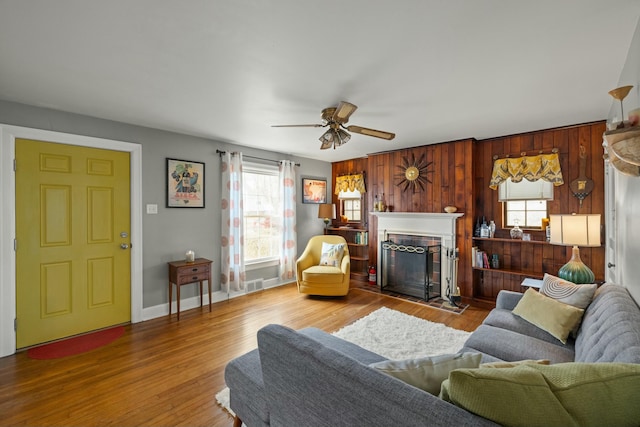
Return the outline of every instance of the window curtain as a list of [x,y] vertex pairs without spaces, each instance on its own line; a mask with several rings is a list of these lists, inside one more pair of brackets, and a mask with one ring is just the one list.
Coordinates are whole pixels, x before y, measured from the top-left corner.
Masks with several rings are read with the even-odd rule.
[[336,177],[336,182],[334,192],[337,196],[341,192],[352,191],[358,190],[362,194],[366,193],[366,189],[365,185],[364,174],[360,174],[346,175]]
[[289,280],[295,279],[296,269],[297,244],[296,219],[296,185],[295,162],[284,160],[279,163],[280,199],[280,205],[282,220],[282,243],[280,253],[279,274],[281,279]]
[[222,184],[221,207],[222,216],[221,225],[221,284],[222,290],[228,293],[232,291],[239,291],[245,288],[246,274],[245,270],[243,249],[244,243],[242,178],[242,153],[233,153],[225,152],[222,157]]
[[491,179],[489,187],[495,191],[500,184],[510,178],[512,182],[520,182],[523,178],[533,182],[541,179],[553,183],[554,186],[558,186],[564,183],[557,152],[549,154],[542,154],[534,156],[525,156],[517,158],[504,158],[495,160]]

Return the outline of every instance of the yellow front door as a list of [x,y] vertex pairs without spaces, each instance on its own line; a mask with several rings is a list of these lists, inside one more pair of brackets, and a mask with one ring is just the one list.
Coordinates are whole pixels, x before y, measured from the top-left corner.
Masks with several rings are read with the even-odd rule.
[[130,290],[130,178],[129,153],[22,139],[16,139],[16,271],[17,349],[130,321],[131,315]]

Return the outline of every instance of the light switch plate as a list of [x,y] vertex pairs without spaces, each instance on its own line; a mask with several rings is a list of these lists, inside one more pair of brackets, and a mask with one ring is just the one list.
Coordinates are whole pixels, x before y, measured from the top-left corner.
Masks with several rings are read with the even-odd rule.
[[157,204],[147,204],[146,206],[146,210],[147,214],[157,214],[158,212],[158,208]]

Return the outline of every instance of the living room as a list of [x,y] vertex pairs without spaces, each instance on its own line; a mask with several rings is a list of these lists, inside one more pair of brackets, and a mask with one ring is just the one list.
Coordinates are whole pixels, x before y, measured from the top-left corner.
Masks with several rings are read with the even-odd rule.
[[[218,240],[221,219],[217,208],[220,197],[220,160],[216,150],[241,151],[246,155],[275,161],[285,159],[300,163],[298,181],[304,176],[326,178],[328,194],[332,194],[336,175],[361,171],[367,171],[366,205],[372,212],[373,196],[384,193],[396,211],[419,211],[442,212],[443,207],[452,204],[465,214],[459,222],[458,244],[461,252],[459,283],[463,297],[472,300],[476,291],[469,257],[472,232],[477,217],[499,218],[498,203],[488,185],[490,171],[487,166],[494,155],[533,152],[559,144],[565,183],[553,205],[555,213],[602,213],[604,224],[616,224],[618,229],[605,228],[608,239],[615,230],[616,258],[611,258],[605,247],[581,250],[585,259],[601,282],[614,272],[616,281],[629,289],[636,301],[640,299],[640,286],[633,280],[639,272],[635,262],[639,248],[636,233],[639,209],[635,179],[613,171],[614,194],[607,193],[601,137],[607,122],[619,114],[620,104],[607,95],[608,90],[628,84],[635,86],[624,101],[625,112],[638,107],[639,60],[638,9],[630,2],[620,2],[619,6],[627,10],[625,27],[617,35],[610,25],[605,46],[624,51],[613,70],[602,64],[602,51],[596,47],[589,53],[592,67],[607,73],[606,86],[598,89],[600,115],[569,114],[552,121],[544,121],[532,112],[513,124],[519,130],[486,134],[483,124],[476,122],[477,128],[457,138],[433,137],[414,140],[411,147],[376,149],[368,142],[376,138],[357,135],[347,145],[331,150],[344,157],[329,161],[304,152],[319,151],[317,137],[321,134],[311,129],[295,130],[291,149],[271,150],[272,144],[261,142],[243,146],[241,139],[227,139],[197,128],[185,129],[176,117],[161,115],[162,126],[147,122],[136,123],[101,115],[94,107],[103,100],[89,89],[91,85],[110,87],[109,81],[85,82],[73,92],[81,99],[74,105],[44,97],[46,86],[65,85],[61,82],[42,80],[39,86],[43,97],[39,100],[22,99],[20,93],[28,89],[12,79],[15,69],[0,76],[0,121],[4,125],[128,142],[138,145],[140,150],[139,201],[136,240],[131,241],[134,250],[140,249],[133,273],[139,289],[132,321],[144,324],[145,320],[160,318],[168,313],[167,262],[183,258],[186,250],[213,261],[213,278],[220,277],[220,252]],[[376,100],[373,91],[359,93],[338,78],[335,85],[324,98],[317,96],[299,111],[288,110],[269,115],[260,125],[263,133],[275,132],[271,124],[317,123],[321,109],[345,99],[354,102],[361,108],[352,118],[355,123],[396,132],[398,141],[403,139],[403,130],[386,121],[384,99]],[[196,159],[206,164],[206,204],[204,209],[183,210],[165,207],[164,183],[166,158]],[[440,159],[457,156],[458,150],[469,154],[464,160],[440,161],[434,179],[450,185],[444,192],[428,186],[431,197],[403,197],[394,180],[397,164],[412,153],[428,152]],[[2,216],[2,312],[0,323],[2,355],[12,355],[15,350],[14,320],[15,316],[15,276],[12,272],[13,233],[7,226],[14,213],[13,206],[4,205]],[[322,234],[324,225],[317,214],[317,205],[297,203],[298,254],[312,235]],[[568,183],[579,175],[579,148],[582,143],[587,147],[587,176],[595,181],[595,190],[581,202],[568,191]],[[13,154],[5,151],[6,131],[3,136],[1,197],[8,201]],[[460,122],[476,120],[469,111],[459,109],[469,96],[465,94],[458,101],[458,107],[440,107],[450,119],[449,128]],[[139,98],[131,101],[131,114],[142,108],[153,109],[168,101],[158,94],[162,88],[147,92],[149,104],[141,107]],[[509,92],[513,97],[495,102],[526,102],[517,86],[502,87],[492,86],[494,92]],[[249,271],[248,280],[263,278],[278,286],[273,268]],[[197,305],[197,289],[185,287],[182,297],[184,311]],[[571,252],[557,247],[551,267],[556,268],[569,258]],[[230,297],[214,278],[214,301],[225,301]],[[101,65],[118,76],[112,62],[125,63],[128,58],[105,58]],[[592,2],[591,7],[604,15],[614,7],[609,2]],[[260,95],[251,82],[246,82],[245,103]],[[30,22],[2,13],[15,36],[15,22]],[[463,184],[456,181],[456,170],[469,166]],[[322,62],[329,53],[312,44],[308,49],[317,49],[317,61]],[[20,37],[2,37],[12,50]],[[426,121],[425,115],[407,112],[413,121]],[[297,151],[301,135],[310,141],[302,151]],[[250,108],[241,114],[258,116],[263,112],[256,108]],[[552,101],[563,97],[559,86],[554,86]],[[159,214],[146,214],[147,205],[157,205]],[[288,139],[285,129],[277,129],[277,139]],[[124,101],[129,98],[126,91],[113,88]],[[31,14],[20,8],[11,12],[31,18]],[[366,107],[377,101],[375,109],[367,114]],[[495,298],[494,290],[478,296]],[[206,104],[194,104],[190,108],[200,110]],[[338,62],[348,61],[351,54],[340,57]],[[30,42],[44,44],[45,36]],[[373,85],[393,82],[382,78]],[[485,112],[475,107],[477,115],[484,117]],[[279,86],[284,93],[297,90]],[[601,26],[595,19],[590,24],[593,28]],[[198,117],[201,122],[210,121],[211,117]],[[341,65],[335,64],[335,72],[339,75]],[[590,87],[581,87],[582,92],[595,90]],[[209,96],[221,103],[217,93]],[[53,18],[46,27],[56,27]],[[377,49],[371,48],[366,53],[373,55]],[[608,223],[613,212],[616,220]],[[607,263],[615,264],[615,268],[607,268]],[[493,2],[485,7],[499,7]],[[475,167],[481,160],[483,168]]]

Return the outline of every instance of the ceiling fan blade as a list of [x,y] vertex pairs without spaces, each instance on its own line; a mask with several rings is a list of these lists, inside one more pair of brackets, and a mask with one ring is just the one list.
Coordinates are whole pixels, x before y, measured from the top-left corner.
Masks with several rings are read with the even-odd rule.
[[271,127],[323,127],[327,125],[319,124],[300,124],[298,125],[271,125]]
[[347,127],[348,131],[384,139],[388,140],[392,140],[395,136],[395,134],[389,132],[366,128],[358,126],[351,125]]
[[353,114],[358,107],[355,105],[345,101],[341,101],[337,107],[333,115],[333,120],[339,123],[344,123],[348,122],[349,117]]

